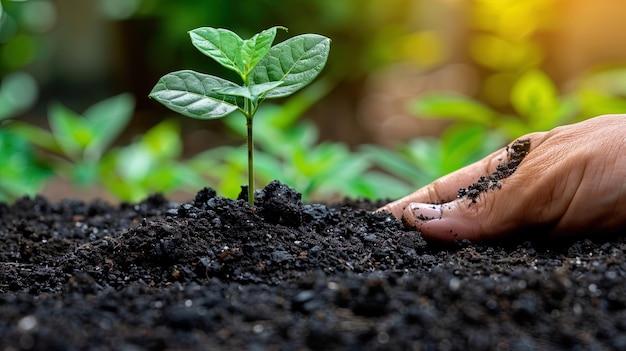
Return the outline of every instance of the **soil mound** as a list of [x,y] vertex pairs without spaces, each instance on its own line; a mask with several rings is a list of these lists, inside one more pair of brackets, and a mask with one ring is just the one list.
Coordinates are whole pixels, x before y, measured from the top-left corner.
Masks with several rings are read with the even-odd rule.
[[431,350],[626,349],[626,244],[621,236],[549,244],[530,233],[531,240],[505,243],[473,244],[464,241],[448,247],[426,242],[418,232],[406,230],[396,219],[384,213],[372,213],[381,203],[354,199],[337,205],[303,204],[299,193],[276,181],[257,192],[255,207],[249,207],[243,194],[239,200],[222,199],[211,189],[202,189],[191,202],[178,204],[156,195],[140,203],[114,207],[102,202],[86,203],[70,200],[52,204],[43,198],[23,199],[10,206],[0,205],[0,350],[210,350],[221,349],[254,350],[410,349]]

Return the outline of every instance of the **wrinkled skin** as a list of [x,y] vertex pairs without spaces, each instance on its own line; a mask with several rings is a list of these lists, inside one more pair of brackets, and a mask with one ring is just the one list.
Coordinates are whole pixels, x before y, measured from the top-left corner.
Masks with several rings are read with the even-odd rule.
[[484,192],[476,200],[476,204],[467,198],[457,198],[458,189],[467,187],[481,176],[490,174],[495,171],[497,165],[507,159],[507,152],[504,148],[493,153],[481,160],[443,177],[407,196],[388,204],[380,209],[388,212],[400,219],[409,227],[417,229],[427,238],[441,241],[494,239],[526,230],[537,229],[555,236],[602,233],[626,233],[626,115],[604,115],[575,124],[558,127],[550,131],[527,134],[519,139],[531,138],[530,150],[513,174],[501,181],[501,188]]

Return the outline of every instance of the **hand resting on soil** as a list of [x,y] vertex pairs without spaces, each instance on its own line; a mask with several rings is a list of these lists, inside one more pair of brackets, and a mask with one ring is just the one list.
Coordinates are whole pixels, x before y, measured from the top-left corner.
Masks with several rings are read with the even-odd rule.
[[[474,240],[496,238],[524,231],[541,230],[555,236],[603,233],[616,233],[626,227],[626,115],[604,115],[575,124],[558,127],[550,131],[532,133],[521,137],[508,147],[493,153],[481,160],[443,177],[407,196],[388,204],[380,209],[388,212],[400,219],[409,227],[417,229],[427,238],[443,241],[466,239]],[[510,170],[497,179],[501,169]],[[512,152],[516,148],[522,150],[517,156]]]

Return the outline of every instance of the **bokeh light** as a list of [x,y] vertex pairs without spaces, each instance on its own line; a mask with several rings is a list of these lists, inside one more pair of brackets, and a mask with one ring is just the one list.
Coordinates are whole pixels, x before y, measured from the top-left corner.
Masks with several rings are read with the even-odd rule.
[[24,25],[25,29],[34,33],[44,33],[52,29],[56,23],[57,19],[57,13],[55,5],[51,1],[45,0],[36,1],[36,0],[25,1],[23,5],[19,20]]
[[22,111],[34,104],[38,95],[38,86],[33,76],[25,72],[15,72],[4,77],[0,83],[0,118],[5,118],[10,116],[15,113]]

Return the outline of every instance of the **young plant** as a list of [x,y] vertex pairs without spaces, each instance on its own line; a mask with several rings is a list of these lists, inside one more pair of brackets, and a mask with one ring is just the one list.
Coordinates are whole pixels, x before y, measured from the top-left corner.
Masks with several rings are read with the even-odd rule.
[[248,202],[254,206],[254,164],[253,119],[260,105],[265,99],[287,97],[310,83],[322,70],[327,60],[330,49],[330,39],[316,34],[306,34],[297,36],[272,46],[278,29],[287,29],[283,27],[273,27],[256,34],[245,41],[232,31],[219,28],[202,27],[189,32],[192,43],[198,50],[239,75],[242,81],[241,85],[218,77],[189,70],[176,71],[165,75],[156,84],[149,96],[172,110],[188,117],[200,119],[215,119],[224,117],[238,109],[246,118],[248,155]]

